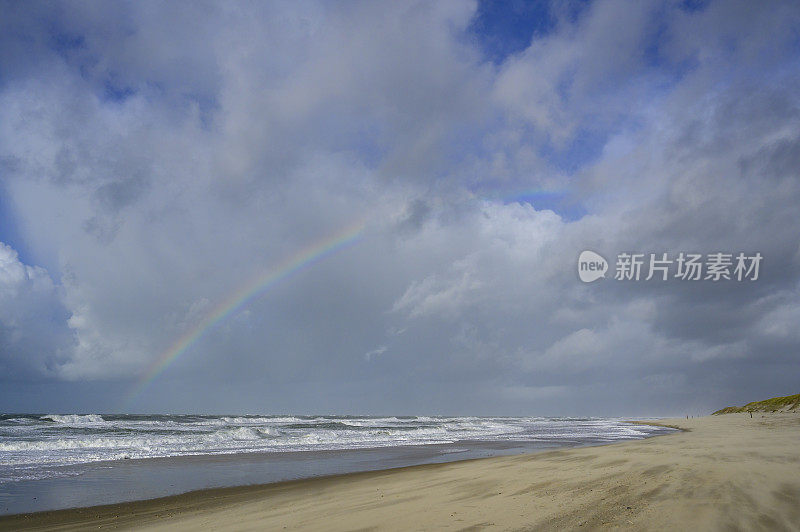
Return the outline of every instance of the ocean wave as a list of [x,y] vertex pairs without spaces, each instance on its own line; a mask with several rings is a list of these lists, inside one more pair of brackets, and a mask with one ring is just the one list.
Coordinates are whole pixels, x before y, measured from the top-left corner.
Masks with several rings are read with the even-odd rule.
[[113,460],[177,456],[269,452],[356,449],[414,445],[426,445],[473,441],[511,441],[516,440],[558,445],[643,438],[661,429],[632,425],[617,419],[458,417],[428,416],[298,416],[124,415],[46,415],[4,414],[0,420],[0,483],[32,474],[49,467]]
[[105,436],[75,436],[34,441],[25,440],[9,441],[0,441],[0,452],[43,451],[63,451],[87,449],[107,450],[131,449],[140,451],[167,450],[172,449],[183,452],[194,449],[201,450],[208,447],[210,443],[220,443],[242,441],[255,441],[279,437],[279,431],[266,427],[237,427],[239,428],[224,429],[209,433],[199,433],[156,435],[122,436],[113,437]]
[[259,440],[267,438],[272,438],[277,437],[281,434],[277,430],[267,427],[238,427],[238,428],[222,430],[213,433],[213,438],[219,441],[235,440],[238,441]]
[[23,424],[23,423],[27,424],[34,423],[40,421],[40,418],[20,417],[8,417],[10,418],[3,419],[1,423],[19,424]]
[[303,419],[296,417],[269,417],[253,416],[255,417],[247,416],[239,416],[233,417],[225,416],[220,419],[228,424],[246,425],[253,424],[275,424],[296,423],[300,423],[304,421]]
[[40,420],[72,425],[93,424],[104,423],[105,421],[102,416],[98,414],[76,415],[66,415],[48,414],[39,418]]

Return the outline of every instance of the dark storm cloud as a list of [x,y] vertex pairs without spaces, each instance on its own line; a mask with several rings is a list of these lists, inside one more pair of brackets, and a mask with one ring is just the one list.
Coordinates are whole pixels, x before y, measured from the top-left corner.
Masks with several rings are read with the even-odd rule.
[[[211,3],[185,10],[154,2],[104,4],[5,4],[0,41],[0,150],[4,187],[31,256],[48,258],[37,270],[3,247],[9,275],[0,275],[0,362],[7,371],[0,399],[15,410],[43,382],[57,382],[41,408],[123,408],[113,394],[130,386],[149,364],[244,284],[300,251],[357,223],[365,227],[360,242],[292,276],[209,330],[130,406],[142,410],[421,412],[581,414],[669,414],[790,391],[797,371],[800,245],[798,223],[800,136],[797,7],[788,3],[711,2],[691,11],[679,3],[602,1],[577,9],[557,5],[548,10],[546,29],[531,32],[530,46],[497,46],[497,32],[475,32],[487,10],[465,2],[231,5]],[[765,258],[758,282],[614,281],[581,284],[575,272],[577,255],[588,248],[612,260],[619,252],[760,252]],[[543,209],[536,198],[539,191],[558,193],[578,214]]]

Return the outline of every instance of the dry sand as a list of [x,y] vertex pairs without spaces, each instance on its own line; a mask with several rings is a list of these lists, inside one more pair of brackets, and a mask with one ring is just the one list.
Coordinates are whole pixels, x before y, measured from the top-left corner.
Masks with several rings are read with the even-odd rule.
[[90,529],[107,528],[162,530],[351,530],[376,529],[399,530],[475,530],[486,528],[521,530],[584,529],[668,530],[800,530],[800,414],[731,414],[722,416],[664,421],[689,431],[632,442],[508,457],[501,457],[345,475],[261,486],[209,490],[149,501],[0,518],[0,528]]

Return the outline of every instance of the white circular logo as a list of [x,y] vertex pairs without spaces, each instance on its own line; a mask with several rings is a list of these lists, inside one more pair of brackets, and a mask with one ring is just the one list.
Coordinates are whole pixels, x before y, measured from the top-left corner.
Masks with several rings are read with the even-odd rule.
[[578,260],[578,273],[580,280],[586,283],[592,282],[600,278],[605,277],[605,274],[608,269],[608,262],[600,255],[592,251],[586,250],[580,253]]

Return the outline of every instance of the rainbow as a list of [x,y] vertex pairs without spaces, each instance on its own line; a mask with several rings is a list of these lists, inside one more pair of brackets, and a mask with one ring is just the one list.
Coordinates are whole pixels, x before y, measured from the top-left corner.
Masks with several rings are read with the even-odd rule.
[[243,285],[218,305],[206,317],[171,344],[169,348],[156,358],[135,384],[127,396],[126,404],[131,402],[138,395],[159,375],[201,338],[206,331],[244,307],[281,281],[319,262],[329,256],[357,242],[363,234],[364,224],[358,223],[329,238],[316,243],[288,258],[269,270]]

